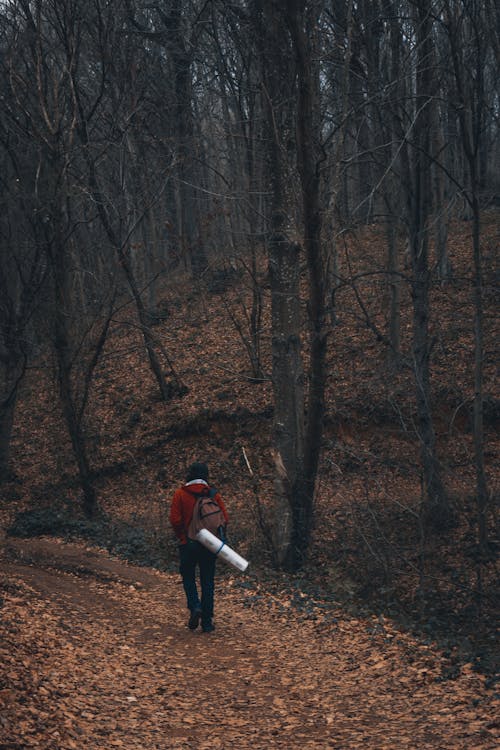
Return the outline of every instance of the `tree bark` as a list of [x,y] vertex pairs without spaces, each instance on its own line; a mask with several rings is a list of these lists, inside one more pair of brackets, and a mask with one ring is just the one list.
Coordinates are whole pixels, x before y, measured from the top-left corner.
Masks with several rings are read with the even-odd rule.
[[294,566],[298,551],[298,527],[301,523],[299,507],[304,503],[303,483],[304,467],[304,381],[301,351],[300,258],[298,245],[290,239],[291,213],[289,182],[289,158],[294,140],[292,127],[293,117],[290,108],[294,89],[293,56],[289,38],[283,32],[284,19],[279,9],[261,0],[255,0],[253,7],[254,30],[262,67],[263,93],[264,104],[267,111],[268,176],[271,196],[270,218],[270,232],[268,242],[272,321],[272,364],[274,407],[273,434],[273,453],[276,465],[274,538],[276,562],[279,566],[290,568]]
[[432,78],[433,72],[429,65],[433,57],[431,7],[431,0],[418,0],[415,19],[417,44],[416,79],[416,110],[414,128],[414,179],[411,204],[409,246],[412,269],[413,337],[413,353],[415,376],[418,429],[425,496],[425,514],[429,522],[438,529],[444,529],[449,522],[451,511],[441,476],[440,466],[436,453],[436,444],[431,403],[430,372],[429,311],[430,274],[428,257],[429,251],[429,229],[428,225],[431,209],[431,161],[430,152]]
[[176,0],[170,3],[169,13],[161,13],[161,18],[168,32],[169,42],[167,46],[171,55],[175,97],[175,107],[174,126],[176,130],[177,152],[177,197],[176,201],[177,209],[178,231],[181,247],[185,255],[189,259],[194,279],[198,278],[206,269],[208,265],[203,238],[196,229],[200,224],[200,216],[196,191],[199,187],[194,157],[196,152],[192,86],[193,45],[184,37],[183,28],[182,0]]
[[[263,26],[258,25],[269,118],[269,162],[272,191],[271,234],[269,244],[272,305],[272,337],[274,404],[274,443],[279,517],[278,563],[289,570],[296,570],[304,564],[309,550],[314,517],[314,495],[322,438],[324,403],[326,340],[325,295],[326,273],[321,237],[319,113],[319,71],[316,65],[316,12],[302,0],[291,0],[280,10],[256,3]],[[309,279],[310,368],[306,409],[303,367],[301,351],[300,278],[299,247],[290,238],[290,203],[286,169],[289,157],[293,155],[292,142],[295,147],[301,184],[304,241]],[[288,96],[292,101],[296,79],[294,67],[297,71],[298,101],[292,120],[285,105]],[[290,40],[283,33],[283,23],[288,26]]]
[[396,228],[394,219],[387,221],[386,230],[388,253],[387,265],[389,277],[389,294],[390,298],[389,307],[389,340],[390,344],[389,353],[389,359],[390,365],[396,369],[400,366],[401,344],[401,287],[400,264],[400,253],[398,245]]
[[319,70],[317,65],[316,20],[314,13],[310,19],[306,18],[306,3],[302,0],[290,2],[287,18],[296,54],[298,82],[297,140],[298,167],[300,172],[303,216],[304,244],[307,261],[309,281],[310,362],[308,390],[306,430],[304,448],[303,475],[295,492],[294,507],[294,538],[292,538],[290,566],[294,569],[301,566],[306,558],[309,547],[313,521],[314,494],[322,441],[325,391],[325,369],[327,341],[325,304],[326,282],[325,258],[321,240],[320,163],[321,159],[319,137],[320,132],[319,111]]
[[[307,538],[302,536],[309,524],[304,516],[306,496],[303,489],[304,422],[304,380],[301,353],[300,297],[299,290],[300,272],[299,247],[288,239],[283,222],[283,215],[276,212],[273,216],[273,230],[269,240],[269,264],[271,287],[272,331],[272,362],[274,405],[273,438],[277,469],[275,487],[278,499],[277,510],[276,539],[277,563],[288,568],[295,567],[300,548],[307,542]],[[279,471],[282,465],[285,471]]]
[[10,469],[10,460],[11,440],[18,389],[19,377],[18,369],[15,363],[7,362],[2,367],[3,372],[2,374],[3,386],[0,392],[3,400],[0,403],[0,481],[8,477]]
[[[446,4],[448,31],[459,104],[459,121],[463,148],[468,169],[469,202],[472,214],[473,293],[474,305],[474,378],[473,423],[474,458],[476,477],[476,495],[479,545],[483,554],[487,552],[488,542],[487,522],[488,488],[484,459],[483,368],[484,364],[483,303],[483,282],[479,193],[480,145],[482,138],[482,123],[486,104],[483,78],[484,70],[485,41],[481,36],[482,25],[485,21],[478,6],[471,4],[460,24],[470,24],[473,41],[473,52],[465,62],[463,58],[465,43],[459,30],[459,22],[448,1]],[[468,75],[472,82],[467,86]]]
[[[61,405],[78,468],[80,483],[83,493],[83,507],[85,515],[90,518],[94,515],[97,508],[97,496],[93,486],[90,467],[87,455],[85,439],[75,400],[72,378],[73,362],[70,343],[71,334],[68,328],[68,317],[69,296],[67,265],[67,250],[63,235],[63,213],[59,204],[62,199],[59,186],[64,170],[56,153],[49,157],[49,165],[52,161],[52,175],[53,193],[50,217],[50,234],[47,238],[47,252],[51,265],[54,294],[53,324],[54,328],[54,347],[57,365],[57,380]],[[58,152],[58,147],[54,146],[54,151]]]

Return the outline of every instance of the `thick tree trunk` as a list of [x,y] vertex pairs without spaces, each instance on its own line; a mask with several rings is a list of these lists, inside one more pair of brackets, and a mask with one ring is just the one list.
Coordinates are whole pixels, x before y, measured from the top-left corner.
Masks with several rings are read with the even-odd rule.
[[431,120],[431,87],[433,71],[429,67],[429,62],[432,58],[432,31],[430,0],[420,0],[416,12],[417,43],[416,98],[416,112],[414,129],[416,145],[414,152],[414,178],[411,209],[409,246],[412,269],[413,333],[413,353],[415,376],[418,429],[425,496],[425,514],[429,523],[438,528],[444,528],[450,520],[450,507],[441,476],[440,466],[436,454],[436,444],[431,405],[429,319],[429,298],[430,276],[428,255],[429,233],[428,223],[431,210],[431,165],[430,150]]
[[304,448],[303,476],[296,490],[294,500],[294,534],[292,540],[290,565],[294,569],[302,565],[307,555],[313,522],[314,493],[323,433],[326,346],[327,342],[325,305],[326,267],[321,238],[320,176],[319,73],[316,62],[315,27],[314,18],[310,29],[305,18],[305,2],[292,2],[287,17],[296,54],[298,77],[297,143],[298,161],[301,184],[303,212],[304,240],[309,276],[310,363],[306,430]]
[[300,334],[301,330],[299,284],[300,276],[299,247],[290,241],[286,233],[282,214],[275,213],[273,217],[273,229],[269,242],[269,265],[271,285],[272,329],[272,361],[274,404],[273,444],[276,455],[277,470],[275,487],[278,500],[276,513],[278,522],[275,527],[275,541],[278,564],[292,568],[297,555],[297,544],[307,542],[300,537],[299,526],[304,527],[301,508],[305,499],[304,494],[298,490],[302,487],[304,443],[304,383],[301,353]]
[[[313,526],[314,494],[322,437],[324,403],[326,339],[325,300],[326,273],[321,239],[320,173],[319,166],[319,73],[315,51],[316,20],[314,12],[306,19],[306,3],[302,0],[290,0],[284,8],[269,7],[266,3],[256,1],[254,17],[259,40],[269,118],[269,163],[272,194],[272,231],[269,244],[272,304],[272,336],[274,403],[274,449],[277,472],[278,517],[280,524],[278,542],[278,563],[290,570],[298,570],[306,560]],[[307,409],[305,405],[303,366],[301,354],[300,277],[299,247],[289,237],[289,188],[286,176],[288,157],[294,156],[291,143],[295,144],[301,183],[304,237],[309,279],[310,362]],[[298,103],[296,111],[291,114],[288,102],[294,100],[295,66],[297,71]],[[283,32],[283,24],[288,25],[290,40]]]
[[445,490],[441,478],[440,466],[436,454],[436,442],[431,406],[429,339],[429,284],[430,274],[427,262],[428,252],[426,230],[415,232],[412,238],[411,252],[413,276],[412,283],[413,323],[413,354],[416,390],[416,400],[421,461],[425,491],[425,514],[428,521],[437,528],[444,528],[449,520],[449,508]]
[[283,31],[284,18],[279,10],[262,0],[255,0],[253,17],[257,44],[262,65],[264,105],[267,111],[268,176],[271,195],[271,229],[268,242],[272,317],[272,364],[274,403],[273,452],[276,466],[274,544],[277,565],[290,568],[294,566],[297,553],[298,536],[297,525],[301,523],[297,503],[303,504],[304,440],[304,382],[301,352],[301,324],[299,287],[300,273],[299,247],[290,239],[290,191],[288,181],[288,158],[293,141],[292,114],[289,103],[293,101],[293,57],[289,38]]

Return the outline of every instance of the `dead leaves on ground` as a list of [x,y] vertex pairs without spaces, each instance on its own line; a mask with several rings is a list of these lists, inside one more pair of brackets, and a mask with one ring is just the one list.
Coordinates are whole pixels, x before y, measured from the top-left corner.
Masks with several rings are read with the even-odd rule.
[[5,572],[0,580],[3,600],[0,647],[0,748],[10,750],[20,747],[64,750],[118,748],[211,748],[357,748],[427,748],[493,750],[498,738],[494,697],[484,678],[470,664],[461,666],[453,679],[443,677],[446,660],[432,645],[419,643],[412,635],[399,631],[389,619],[356,619],[336,610],[336,617],[328,620],[318,605],[316,620],[304,619],[294,606],[280,608],[261,586],[258,600],[252,587],[243,588],[231,576],[218,581],[216,631],[212,636],[187,631],[182,590],[177,575],[157,574],[134,583],[134,566],[125,566],[118,580],[107,581],[52,571],[50,576],[28,567],[31,577]]

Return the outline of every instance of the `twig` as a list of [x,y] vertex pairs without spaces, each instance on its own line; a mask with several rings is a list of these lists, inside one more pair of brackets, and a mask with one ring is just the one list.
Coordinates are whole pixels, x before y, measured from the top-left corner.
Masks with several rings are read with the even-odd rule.
[[242,446],[242,451],[245,462],[249,471],[250,475],[253,479],[254,476],[254,473],[250,465],[244,446]]

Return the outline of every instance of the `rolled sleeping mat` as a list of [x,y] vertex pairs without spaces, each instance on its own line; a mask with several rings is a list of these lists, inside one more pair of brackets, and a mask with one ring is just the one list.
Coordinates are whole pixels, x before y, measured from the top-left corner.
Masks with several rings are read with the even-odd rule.
[[220,557],[241,571],[245,571],[249,564],[250,563],[237,553],[223,541],[206,529],[201,529],[196,536],[197,540],[204,546],[219,557]]

